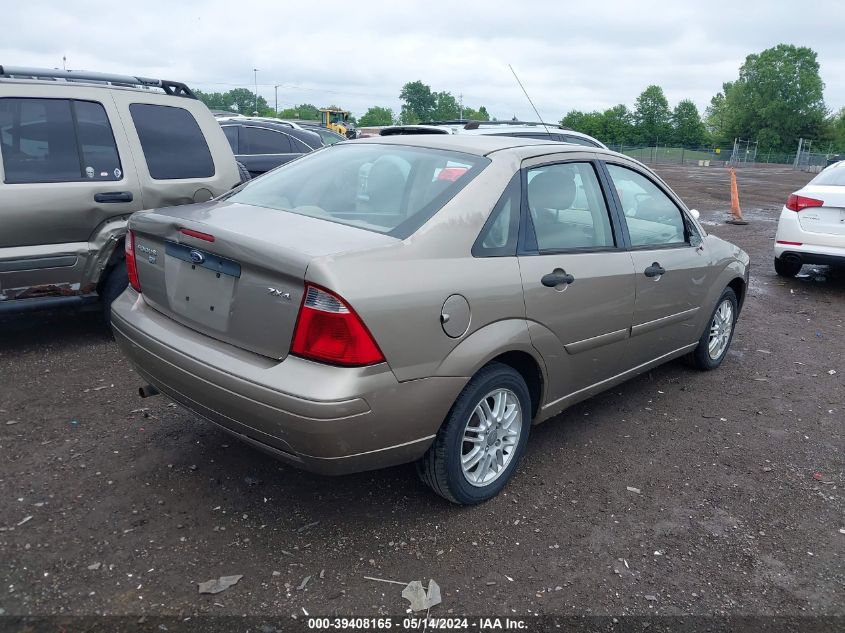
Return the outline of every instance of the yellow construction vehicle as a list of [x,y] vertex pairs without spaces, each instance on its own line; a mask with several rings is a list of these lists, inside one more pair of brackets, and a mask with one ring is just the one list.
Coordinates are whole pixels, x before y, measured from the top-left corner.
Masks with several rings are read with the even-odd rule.
[[354,127],[349,121],[349,111],[346,111],[334,108],[324,108],[320,109],[321,117],[321,126],[337,133],[347,138],[354,138],[358,135]]

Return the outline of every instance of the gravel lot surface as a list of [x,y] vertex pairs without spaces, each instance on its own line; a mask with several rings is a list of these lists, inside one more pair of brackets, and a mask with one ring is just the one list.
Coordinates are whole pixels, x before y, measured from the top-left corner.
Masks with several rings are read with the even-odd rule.
[[[700,374],[675,361],[577,406],[533,430],[526,458],[505,493],[481,507],[457,508],[432,495],[417,479],[413,465],[333,479],[298,472],[242,444],[161,398],[138,399],[139,381],[94,312],[37,314],[0,320],[0,607],[8,614],[303,614],[405,614],[402,586],[366,580],[365,575],[402,582],[437,580],[444,598],[431,614],[845,614],[844,545],[845,273],[805,267],[803,277],[788,281],[774,276],[771,254],[778,213],[785,197],[811,177],[785,168],[740,169],[738,186],[749,226],[726,226],[730,182],[724,168],[666,167],[657,169],[691,206],[699,208],[709,230],[744,247],[752,255],[752,283],[728,359],[720,370]],[[237,573],[241,582],[217,595],[198,595],[197,583]]]

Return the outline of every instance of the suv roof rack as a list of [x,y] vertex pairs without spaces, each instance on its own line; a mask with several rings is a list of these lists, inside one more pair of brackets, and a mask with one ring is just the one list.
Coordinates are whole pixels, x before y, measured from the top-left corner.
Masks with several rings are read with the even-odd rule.
[[465,129],[477,129],[482,125],[486,126],[490,125],[495,126],[530,126],[545,127],[559,129],[566,129],[556,123],[548,123],[525,121],[508,120],[492,121],[482,121],[474,120],[466,122]]
[[11,66],[0,65],[0,77],[11,78],[29,78],[33,79],[60,80],[67,82],[93,82],[125,87],[152,87],[161,88],[167,95],[196,99],[196,96],[185,83],[166,80],[114,74],[72,70],[49,69]]

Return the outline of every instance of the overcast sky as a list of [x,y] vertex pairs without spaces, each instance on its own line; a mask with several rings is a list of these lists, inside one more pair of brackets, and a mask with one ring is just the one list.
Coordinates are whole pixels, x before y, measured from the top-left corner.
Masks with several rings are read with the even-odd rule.
[[474,108],[484,104],[492,116],[532,120],[536,117],[507,67],[512,64],[545,120],[558,120],[570,109],[605,109],[621,102],[631,107],[639,93],[651,82],[663,86],[671,106],[688,97],[703,110],[724,81],[735,79],[745,56],[783,42],[812,47],[818,54],[827,105],[835,110],[845,105],[845,1],[700,1],[653,2],[646,0],[560,1],[522,0],[499,2],[411,0],[340,2],[330,11],[331,3],[281,0],[144,0],[134,3],[82,0],[5,0],[3,9],[0,64],[61,68],[63,55],[68,68],[116,72],[185,81],[190,86],[210,91],[253,86],[253,68],[258,68],[258,91],[272,107],[277,83],[279,108],[307,102],[320,106],[335,103],[360,116],[371,104],[399,109],[398,93],[405,82],[421,79],[435,90],[448,90]]

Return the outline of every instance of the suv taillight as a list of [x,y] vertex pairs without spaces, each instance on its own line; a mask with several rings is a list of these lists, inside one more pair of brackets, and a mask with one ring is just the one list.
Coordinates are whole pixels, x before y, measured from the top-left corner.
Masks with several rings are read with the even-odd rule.
[[824,201],[803,196],[794,193],[789,195],[788,199],[785,205],[787,209],[797,212],[803,209],[813,207],[820,207],[824,205]]
[[125,260],[128,276],[129,283],[133,289],[140,293],[142,292],[138,276],[135,254],[135,237],[133,231],[128,231],[125,240]]
[[305,295],[298,318],[291,347],[292,354],[316,361],[345,366],[362,366],[384,362],[384,357],[372,336],[360,318],[344,300],[330,291],[310,284],[306,284]]

